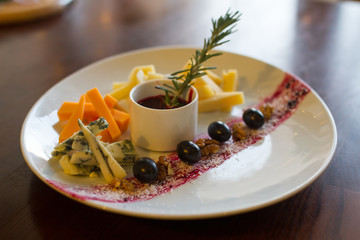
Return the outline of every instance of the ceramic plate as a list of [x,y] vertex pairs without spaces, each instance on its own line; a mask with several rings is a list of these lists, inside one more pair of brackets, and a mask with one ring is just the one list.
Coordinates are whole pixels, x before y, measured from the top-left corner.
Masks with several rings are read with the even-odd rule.
[[[169,47],[167,48],[155,48],[136,51],[118,55],[102,60],[76,72],[58,83],[45,93],[34,105],[24,121],[21,136],[21,147],[26,162],[33,172],[48,185],[66,196],[89,206],[108,211],[133,216],[158,219],[196,219],[226,216],[246,212],[273,204],[292,196],[306,187],[319,177],[329,164],[334,153],[337,141],[335,124],[332,115],[320,97],[311,89],[293,115],[258,143],[247,148],[217,167],[206,172],[194,181],[185,184],[169,192],[149,200],[126,203],[106,201],[106,193],[99,192],[100,200],[79,197],[79,192],[96,184],[104,184],[104,180],[100,178],[77,177],[65,175],[57,162],[49,161],[52,151],[58,140],[58,134],[56,130],[58,124],[57,111],[63,101],[78,101],[80,95],[92,88],[96,87],[104,94],[110,91],[113,81],[126,81],[132,68],[139,65],[154,64],[158,73],[170,73],[181,69],[195,50],[191,48]],[[222,56],[212,59],[209,64],[217,66],[216,73],[221,74],[222,70],[237,69],[239,76],[239,89],[245,93],[246,103],[236,107],[230,112],[220,112],[204,113],[199,115],[199,134],[205,132],[209,123],[216,120],[225,121],[235,116],[241,116],[243,109],[272,94],[285,77],[285,72],[273,66],[251,58],[226,52]]]

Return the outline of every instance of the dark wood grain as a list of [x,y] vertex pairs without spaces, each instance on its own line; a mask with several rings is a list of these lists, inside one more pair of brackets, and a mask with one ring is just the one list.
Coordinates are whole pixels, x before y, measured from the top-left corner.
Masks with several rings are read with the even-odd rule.
[[[0,26],[0,108],[2,115],[0,119],[1,132],[0,145],[0,239],[97,239],[101,238],[136,239],[277,239],[357,239],[360,235],[360,127],[358,123],[360,118],[360,26],[360,2],[329,3],[300,0],[268,1],[264,0],[255,1],[163,0],[148,1],[132,0],[76,1],[61,14],[38,21],[9,26]],[[209,20],[222,14],[230,7],[244,12],[238,27],[238,31],[223,49],[250,56],[272,64],[297,75],[310,84],[326,103],[333,115],[337,125],[338,143],[334,157],[328,169],[309,187],[292,197],[279,203],[256,211],[224,218],[193,221],[164,221],[135,218],[115,214],[91,208],[64,197],[41,182],[29,169],[21,154],[19,139],[22,124],[27,113],[38,98],[57,82],[77,70],[93,62],[112,55],[141,48],[168,45],[188,45],[201,46],[203,37],[208,35],[210,26]]]

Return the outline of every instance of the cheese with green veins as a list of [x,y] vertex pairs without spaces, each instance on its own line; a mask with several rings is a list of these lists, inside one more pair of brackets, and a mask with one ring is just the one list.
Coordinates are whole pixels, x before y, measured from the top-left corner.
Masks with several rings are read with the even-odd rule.
[[60,166],[61,166],[66,174],[71,175],[89,176],[92,172],[96,171],[98,167],[97,166],[93,166],[85,165],[74,164],[70,162],[70,156],[68,155],[63,155],[59,161]]
[[86,150],[88,151],[80,151],[76,152],[71,155],[70,162],[74,164],[89,165],[98,165],[98,164],[94,156],[90,150]]
[[[86,141],[84,143],[84,136],[82,132],[78,131],[78,132],[74,133],[71,137],[55,146],[55,147],[51,154],[53,158],[60,160],[62,156],[67,154],[71,151],[75,150],[82,151],[88,150],[89,148]],[[92,122],[91,121],[87,127],[94,135],[100,134],[99,133],[108,127],[108,124],[105,118],[101,117],[96,120]]]
[[125,171],[120,165],[112,156],[111,154],[106,148],[86,127],[81,121],[82,120],[78,120],[81,130],[83,133],[85,138],[89,145],[90,149],[94,155],[96,160],[98,163],[101,171],[106,181],[106,182],[111,183],[115,177],[121,179],[125,177],[126,176],[126,172]]
[[138,156],[136,151],[130,139],[126,139],[124,140],[106,145],[106,147],[113,157],[123,166],[132,165],[135,161]]
[[79,151],[88,151],[89,149],[89,148],[88,144],[86,140],[82,134],[76,134],[78,135],[74,136],[72,146],[71,148],[74,150]]

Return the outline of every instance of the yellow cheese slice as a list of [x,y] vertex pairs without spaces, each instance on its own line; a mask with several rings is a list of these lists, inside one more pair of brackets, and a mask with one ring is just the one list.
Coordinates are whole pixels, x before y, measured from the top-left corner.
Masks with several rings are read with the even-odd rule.
[[213,97],[215,95],[215,91],[208,85],[202,85],[204,86],[200,86],[196,88],[196,89],[198,93],[198,99],[200,100],[205,99],[211,97]]
[[127,82],[124,85],[114,90],[110,93],[110,95],[118,100],[124,99],[124,98],[128,97],[131,90],[138,82]]
[[113,82],[112,85],[112,90],[114,90],[121,87],[125,86],[127,83],[128,82]]
[[[232,70],[225,71],[224,70],[222,74],[223,78],[223,83],[222,87],[223,91],[227,92],[236,91],[236,90],[238,86],[238,74],[236,69],[230,69]],[[232,110],[232,107],[227,107],[220,110],[224,111],[229,112]]]
[[[207,75],[204,76],[193,80],[194,86],[195,87],[204,85],[208,84],[213,88],[215,92],[221,92],[222,79],[220,77],[210,70],[206,70]],[[191,67],[191,63],[189,59],[186,64],[183,66],[183,70],[189,69]],[[184,73],[185,75],[186,77],[186,73]]]
[[213,97],[202,100],[198,102],[198,112],[208,112],[217,110],[221,110],[221,109],[244,103],[244,97],[243,92],[237,91],[235,92],[224,92],[218,93]]
[[132,69],[131,74],[130,72],[129,78],[127,83],[118,88],[113,90],[110,94],[112,96],[118,100],[120,100],[128,96],[132,88],[141,82],[143,82],[146,78],[149,72],[155,72],[155,68],[154,65],[146,65],[142,66],[138,66]]
[[214,91],[215,93],[219,93],[224,91],[210,78],[206,75],[203,76],[199,78],[194,79],[193,82],[195,88],[198,88],[205,85],[209,85]]
[[154,72],[148,72],[146,80],[152,80],[165,79],[165,76],[162,74]]
[[138,66],[132,69],[131,73],[130,73],[128,81],[131,83],[133,82],[138,83],[138,72],[141,70],[146,78],[149,75],[147,74],[151,72],[155,73],[155,69],[154,65],[144,65],[142,66]]
[[208,77],[215,82],[218,86],[222,86],[223,82],[223,79],[218,76],[217,74],[210,70],[207,70],[206,72]]
[[233,69],[232,70],[224,71],[222,75],[223,75],[223,85],[222,87],[223,91],[229,92],[232,91],[236,91],[236,90],[238,86],[238,75],[237,70]]
[[129,100],[130,102],[129,98],[125,98],[123,99],[122,99],[119,101],[117,103],[115,107],[115,108],[127,113],[129,113]]

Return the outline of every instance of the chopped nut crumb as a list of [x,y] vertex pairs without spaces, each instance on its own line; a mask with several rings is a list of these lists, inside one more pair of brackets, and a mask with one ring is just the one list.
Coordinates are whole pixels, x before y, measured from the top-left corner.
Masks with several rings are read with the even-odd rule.
[[266,120],[270,119],[273,113],[273,107],[272,107],[268,105],[265,105],[260,107],[260,111],[263,113],[265,120]]
[[169,176],[173,176],[175,173],[175,172],[172,167],[170,163],[168,163],[167,168],[167,173]]
[[158,162],[159,163],[165,165],[167,161],[167,157],[165,156],[160,156]]
[[202,156],[207,156],[218,152],[220,148],[220,142],[212,139],[208,139],[202,138],[196,141],[195,144],[198,145],[201,150],[201,151]]
[[165,165],[166,164],[157,164],[158,170],[158,175],[157,179],[160,180],[166,179],[165,178],[167,174],[167,169]]
[[132,183],[126,179],[124,179],[114,178],[111,184],[112,187],[116,189],[121,189],[125,191],[134,191],[134,187]]
[[134,191],[134,187],[132,183],[129,181],[125,179],[121,179],[121,181],[120,188],[126,191]]
[[235,123],[232,128],[232,136],[234,140],[245,140],[247,136],[247,134],[245,130],[243,129],[245,128],[244,124],[239,122],[240,123]]
[[209,144],[211,145],[207,145],[201,149],[201,153],[203,156],[207,156],[218,152],[220,147],[218,146],[220,145],[214,144]]
[[120,181],[120,179],[115,177],[115,179],[114,177],[110,185],[114,188],[119,188],[120,186],[121,179]]
[[160,156],[158,161],[156,163],[159,171],[157,179],[161,181],[161,180],[165,179],[166,176],[169,175],[169,166],[171,170],[172,170],[170,165],[168,161],[166,156]]

